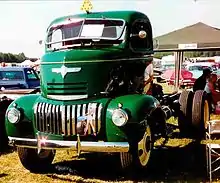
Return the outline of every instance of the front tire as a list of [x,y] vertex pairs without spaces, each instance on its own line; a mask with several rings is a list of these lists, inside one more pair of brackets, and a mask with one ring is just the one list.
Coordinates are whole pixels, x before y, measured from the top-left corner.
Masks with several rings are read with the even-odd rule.
[[121,166],[123,170],[130,170],[134,168],[137,170],[141,169],[146,168],[148,164],[150,159],[151,153],[153,146],[153,140],[150,126],[148,124],[142,139],[136,144],[135,145],[134,150],[131,152],[124,152],[120,153]]
[[41,150],[39,154],[38,154],[36,149],[32,149],[28,148],[18,147],[18,155],[21,162],[23,166],[27,169],[32,172],[40,172],[48,170],[51,165],[52,162],[55,156],[55,151],[51,150]]

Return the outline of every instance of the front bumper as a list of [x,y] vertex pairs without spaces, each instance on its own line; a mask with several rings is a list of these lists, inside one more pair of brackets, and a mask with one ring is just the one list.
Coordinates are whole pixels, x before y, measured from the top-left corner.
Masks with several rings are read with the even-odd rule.
[[83,141],[81,142],[79,137],[78,135],[77,141],[73,141],[55,140],[49,140],[42,138],[38,135],[37,139],[24,138],[12,137],[8,137],[9,139],[9,145],[14,146],[38,149],[38,151],[42,149],[48,149],[55,150],[62,149],[70,149],[79,153],[82,151],[85,152],[128,152],[129,150],[129,143],[127,142],[103,142],[101,141],[97,142]]

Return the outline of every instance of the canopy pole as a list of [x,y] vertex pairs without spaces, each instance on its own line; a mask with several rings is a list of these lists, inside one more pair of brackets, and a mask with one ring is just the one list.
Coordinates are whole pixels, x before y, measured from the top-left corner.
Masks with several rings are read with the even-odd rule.
[[178,92],[179,88],[179,85],[180,81],[179,83],[180,76],[181,64],[182,66],[184,55],[184,51],[176,51],[175,53],[174,51],[175,63],[175,80],[174,82],[175,92]]

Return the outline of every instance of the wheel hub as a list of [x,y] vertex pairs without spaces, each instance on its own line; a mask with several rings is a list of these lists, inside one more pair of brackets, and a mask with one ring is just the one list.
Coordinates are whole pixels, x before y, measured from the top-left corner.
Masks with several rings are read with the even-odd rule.
[[38,153],[38,157],[42,159],[47,158],[45,157],[49,157],[48,156],[50,153],[51,152],[47,150],[43,150],[43,149]]
[[142,139],[138,144],[138,152],[140,164],[143,166],[146,166],[149,160],[152,146],[151,131],[149,125],[146,129],[145,133]]

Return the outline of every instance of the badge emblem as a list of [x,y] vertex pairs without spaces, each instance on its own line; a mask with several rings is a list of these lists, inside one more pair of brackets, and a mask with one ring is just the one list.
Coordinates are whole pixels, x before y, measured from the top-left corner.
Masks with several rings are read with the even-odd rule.
[[61,74],[62,78],[65,78],[66,74],[69,73],[77,72],[81,71],[81,67],[79,67],[69,68],[63,65],[61,68],[52,68],[52,72],[59,73]]

